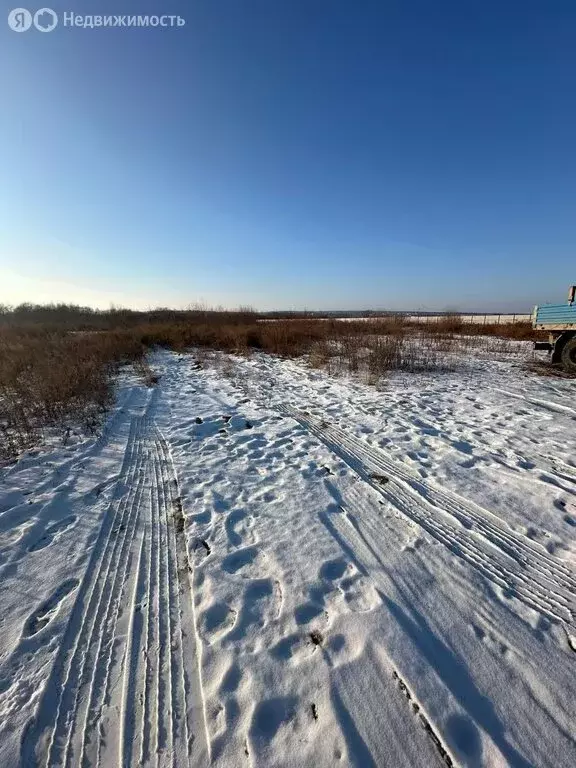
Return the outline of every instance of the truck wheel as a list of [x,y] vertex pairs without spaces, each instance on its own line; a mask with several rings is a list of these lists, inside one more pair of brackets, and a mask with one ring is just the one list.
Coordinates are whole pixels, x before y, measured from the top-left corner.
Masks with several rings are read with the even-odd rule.
[[572,373],[576,373],[576,337],[573,337],[565,343],[562,350],[561,359],[562,364],[565,370]]

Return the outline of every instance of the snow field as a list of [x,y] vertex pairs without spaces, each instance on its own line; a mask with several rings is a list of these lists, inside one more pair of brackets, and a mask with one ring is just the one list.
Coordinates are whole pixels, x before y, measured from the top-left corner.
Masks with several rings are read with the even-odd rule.
[[572,766],[576,761],[575,587],[576,475],[572,381],[543,379],[523,370],[518,361],[476,360],[463,369],[446,374],[394,375],[374,389],[352,379],[333,379],[300,363],[255,355],[201,368],[192,357],[161,353],[153,361],[161,382],[152,390],[128,381],[100,439],[26,456],[4,473],[0,490],[0,763],[4,765],[431,766]]

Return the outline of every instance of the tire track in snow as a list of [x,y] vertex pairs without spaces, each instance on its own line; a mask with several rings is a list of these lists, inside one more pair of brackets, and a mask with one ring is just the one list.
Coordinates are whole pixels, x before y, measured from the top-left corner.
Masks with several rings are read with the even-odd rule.
[[333,427],[289,406],[282,406],[279,410],[297,421],[317,437],[397,509],[494,583],[510,592],[531,607],[555,620],[573,625],[573,595],[576,588],[576,577],[568,566],[538,547],[535,543],[510,529],[491,513],[447,491],[432,486],[389,459],[382,451],[366,445],[337,427]]
[[172,720],[173,716],[171,691],[172,682],[170,642],[170,574],[168,558],[167,521],[164,515],[165,511],[158,482],[156,460],[154,466],[154,482],[153,499],[159,520],[159,544],[160,560],[158,594],[159,598],[158,622],[159,628],[159,657],[157,671],[157,685],[158,697],[156,722],[153,727],[157,740],[158,765],[163,765],[162,755],[172,751]]
[[25,765],[48,764],[63,764],[64,755],[57,752],[68,749],[66,738],[61,744],[59,738],[65,726],[69,706],[75,703],[78,686],[77,679],[84,669],[83,656],[88,639],[92,634],[97,608],[101,601],[103,593],[102,581],[106,582],[106,576],[119,539],[112,534],[117,525],[123,525],[127,496],[121,497],[122,490],[134,480],[141,458],[137,436],[137,420],[132,423],[121,471],[117,494],[121,498],[112,504],[104,518],[101,530],[75,604],[56,660],[41,701],[35,723],[24,735],[22,750],[22,761]]
[[[324,431],[333,433],[332,443],[336,444],[340,441],[343,448],[351,448],[351,454],[356,453],[360,461],[373,464],[377,470],[389,472],[384,478],[403,480],[408,486],[407,490],[413,489],[426,501],[452,515],[468,530],[480,531],[488,541],[501,549],[521,565],[531,567],[545,575],[557,579],[562,587],[569,591],[576,590],[576,577],[568,566],[551,555],[527,538],[507,527],[493,514],[456,495],[426,483],[419,477],[414,475],[399,464],[388,459],[383,452],[366,445],[356,438],[347,435],[342,429],[331,427]],[[370,472],[368,477],[373,478]]]
[[[144,474],[142,470],[137,474],[135,491],[127,505],[127,513],[124,522],[120,526],[120,532],[124,527],[124,535],[117,559],[112,563],[102,590],[102,596],[106,596],[100,614],[97,614],[92,635],[84,658],[89,677],[83,676],[77,691],[80,695],[75,704],[73,712],[74,720],[69,726],[72,730],[74,721],[83,721],[77,739],[67,738],[67,756],[72,755],[64,761],[73,765],[89,765],[95,762],[90,753],[97,748],[98,740],[97,736],[104,698],[108,683],[118,617],[122,606],[123,593],[127,590],[131,561],[131,547],[137,531],[138,513],[144,491]],[[83,695],[82,685],[87,688],[87,693]],[[143,451],[143,459],[145,463],[147,456]],[[76,749],[76,741],[81,742]],[[76,750],[77,757],[73,757]]]
[[500,388],[494,390],[505,395],[525,402],[538,408],[550,411],[556,413],[571,415],[573,419],[576,415],[576,410],[572,407],[553,400],[547,400],[526,395],[519,392],[514,392]]
[[[133,488],[141,489],[138,479],[144,464],[144,457],[140,435],[141,427],[140,419],[135,419],[126,475],[124,483],[128,491],[119,502],[113,524],[110,530],[102,560],[94,578],[83,582],[88,593],[86,602],[80,604],[81,616],[78,621],[71,617],[73,650],[64,679],[54,683],[51,698],[58,703],[55,722],[50,739],[46,761],[48,765],[80,765],[80,756],[74,753],[79,735],[76,727],[78,719],[82,719],[82,711],[78,713],[78,707],[84,708],[79,696],[91,696],[91,680],[85,678],[92,671],[100,671],[99,664],[105,663],[93,653],[100,648],[102,630],[116,584],[121,555],[125,553],[129,534],[132,530],[130,512],[134,517],[134,503]],[[92,669],[86,665],[90,658],[92,662]],[[51,718],[49,710],[46,715]],[[75,624],[79,625],[76,632]]]
[[[156,750],[158,744],[152,744],[152,735],[156,733],[153,723],[157,721],[158,703],[158,651],[160,644],[158,622],[154,621],[159,609],[160,551],[159,512],[153,500],[153,492],[151,488],[150,495],[151,520],[150,543],[148,552],[147,581],[146,632],[142,639],[143,647],[134,649],[133,654],[137,659],[144,659],[143,678],[140,669],[141,662],[137,662],[137,666],[133,673],[133,686],[136,691],[141,683],[142,691],[135,696],[136,701],[142,701],[142,715],[140,732],[135,736],[139,744],[139,764],[147,765],[151,758],[151,753]],[[124,736],[124,745],[123,764],[130,764],[131,734],[126,726]],[[138,752],[137,742],[134,749],[134,757]]]
[[155,448],[158,456],[159,486],[162,498],[168,541],[167,549],[168,585],[170,591],[169,632],[170,645],[173,650],[171,657],[171,734],[173,745],[174,765],[199,765],[208,760],[208,743],[204,711],[204,699],[202,687],[198,651],[199,642],[196,627],[190,575],[191,574],[184,531],[184,519],[177,477],[168,445],[159,429],[155,426]]
[[[90,591],[90,573],[93,577],[101,566],[109,544],[110,533],[121,513],[120,505],[123,489],[128,478],[131,464],[138,460],[135,451],[135,424],[133,420],[119,426],[117,414],[110,419],[118,427],[113,433],[116,440],[124,443],[123,456],[108,505],[108,511],[103,513],[103,519],[87,565],[84,585],[80,587],[75,603],[77,607],[70,621],[78,621],[81,601],[86,599]],[[32,692],[36,694],[36,684],[32,691],[29,668],[30,652],[35,653],[40,650],[40,646],[52,645],[52,638],[47,636],[32,647],[27,644],[27,639],[24,635],[19,644],[0,668],[0,706],[18,707],[18,699],[29,701]],[[64,632],[63,643],[74,642],[74,633]],[[61,659],[57,656],[56,665],[52,674],[58,674],[58,665]],[[1,684],[8,679],[13,681],[9,688]],[[108,427],[105,431],[108,438],[113,432]],[[71,653],[72,647],[68,646],[66,651]],[[55,707],[58,702],[57,698],[53,700]],[[94,445],[88,450],[94,452]],[[49,687],[53,680],[49,677]],[[52,483],[46,481],[47,487]],[[6,690],[6,697],[2,696]]]
[[182,512],[176,476],[167,445],[158,428],[146,415],[133,420],[115,497],[104,521],[34,722],[27,728],[22,741],[22,763],[27,766],[88,766],[111,765],[198,766],[207,763],[207,743],[194,616]]
[[[552,456],[535,456],[524,453],[520,456],[512,452],[504,457],[497,452],[490,451],[487,445],[477,442],[473,444],[493,460],[502,463],[510,469],[503,459],[528,462],[532,465],[530,469],[536,472],[551,475],[555,482],[559,480],[572,484],[576,483],[576,474],[573,467]],[[288,373],[270,362],[260,360],[258,370],[263,374],[262,378],[271,377],[273,381],[281,380],[282,388],[281,403],[285,404],[290,399],[293,407],[298,411],[301,401],[301,389],[295,387],[293,379],[294,374],[302,375],[297,365],[292,372]],[[249,386],[250,376],[255,374],[255,370],[251,365],[241,364],[245,379],[238,377],[234,384],[263,408],[270,407],[270,397],[262,397],[261,391],[255,391]],[[372,407],[365,406],[366,400],[356,391],[353,398],[349,396],[343,401],[339,401],[339,406],[343,404],[352,412],[351,419],[358,412],[371,419],[378,418],[378,413],[373,406],[373,401],[368,400]],[[497,388],[493,390],[521,400],[538,408],[549,405],[548,401],[533,400],[521,394]],[[576,409],[553,402],[548,410],[566,415],[569,410],[576,413]],[[332,388],[329,385],[316,389],[316,395],[323,396]],[[443,426],[430,425],[440,433],[445,433],[450,437]],[[561,489],[571,494],[575,493],[573,488],[558,484]],[[401,420],[401,424],[410,428],[414,424],[409,420]],[[323,404],[328,407],[328,413],[332,406],[328,404]],[[467,441],[472,443],[471,437],[467,436]],[[559,410],[553,409],[556,404]],[[457,434],[454,439],[459,439]]]
[[[158,453],[161,482],[169,543],[167,549],[171,579],[170,643],[176,651],[172,656],[172,736],[175,752],[182,755],[187,754],[192,756],[194,742],[198,736],[190,731],[189,724],[198,718],[191,717],[192,711],[188,711],[189,702],[197,701],[203,712],[203,699],[200,685],[196,691],[192,691],[187,666],[187,659],[197,660],[195,636],[189,634],[195,632],[195,624],[190,579],[190,571],[184,534],[184,520],[176,475],[167,444],[160,432],[156,429],[156,448]],[[196,666],[196,677],[199,681],[199,666]],[[193,644],[188,643],[191,636],[194,640]]]

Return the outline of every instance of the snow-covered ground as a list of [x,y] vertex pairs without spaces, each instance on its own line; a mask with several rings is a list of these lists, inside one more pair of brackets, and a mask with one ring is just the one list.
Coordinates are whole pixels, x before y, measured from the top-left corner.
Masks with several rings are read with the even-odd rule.
[[298,362],[257,355],[247,359],[220,356],[218,365],[199,366],[192,355],[159,354],[153,362],[162,379],[152,390],[126,377],[120,386],[117,405],[100,437],[29,453],[2,473],[0,488],[0,766],[315,766],[575,766],[576,750],[576,628],[573,615],[576,580],[576,407],[573,380],[540,377],[524,369],[519,360],[476,358],[452,373],[389,376],[377,389],[349,379],[333,379]]

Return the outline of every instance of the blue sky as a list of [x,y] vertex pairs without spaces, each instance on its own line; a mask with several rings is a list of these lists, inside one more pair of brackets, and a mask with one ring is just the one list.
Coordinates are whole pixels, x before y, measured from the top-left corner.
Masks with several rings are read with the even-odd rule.
[[57,29],[50,33],[2,31],[0,65],[3,102],[0,142],[0,302],[65,300],[101,306],[185,305],[198,301],[226,305],[251,304],[258,308],[449,308],[523,311],[538,301],[562,301],[576,274],[576,6],[572,1],[443,2],[322,0],[156,0],[68,3],[51,3],[54,10],[90,14],[178,13],[186,19],[186,27],[171,29]]

